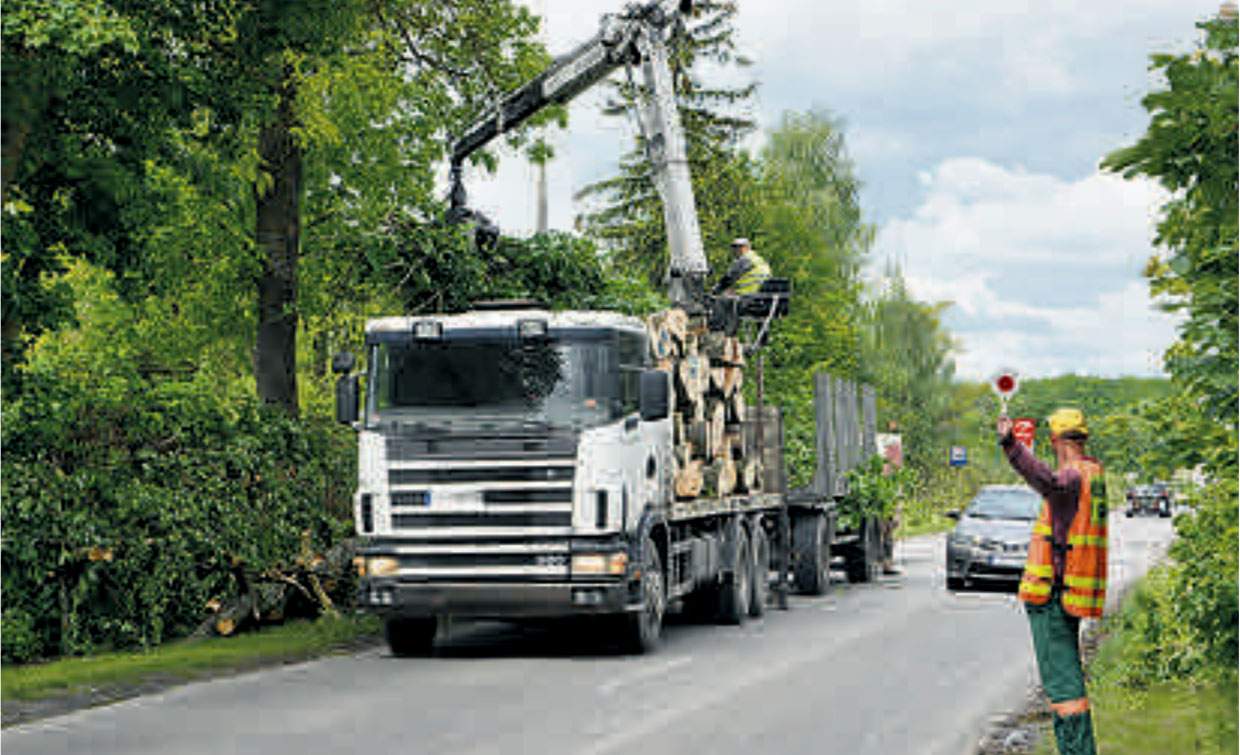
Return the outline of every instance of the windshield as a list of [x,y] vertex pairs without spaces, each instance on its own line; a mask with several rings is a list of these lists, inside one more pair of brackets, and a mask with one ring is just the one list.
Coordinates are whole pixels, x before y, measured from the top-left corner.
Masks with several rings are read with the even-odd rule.
[[592,426],[606,423],[637,410],[637,388],[644,342],[639,335],[599,329],[574,331],[565,328],[546,339],[518,340],[515,335],[458,331],[436,341],[381,342],[371,345],[367,403],[367,426],[374,427],[387,422],[418,423],[439,429],[458,425],[482,427]]
[[966,515],[981,518],[1029,520],[1037,519],[1042,499],[1033,491],[1025,488],[1025,490],[984,490],[972,501],[966,511]]

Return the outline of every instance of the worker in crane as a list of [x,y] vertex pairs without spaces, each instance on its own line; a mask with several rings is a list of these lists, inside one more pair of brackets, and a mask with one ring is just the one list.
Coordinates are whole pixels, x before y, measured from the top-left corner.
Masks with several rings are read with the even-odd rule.
[[1019,587],[1019,597],[1026,605],[1041,682],[1052,708],[1054,730],[1060,753],[1067,755],[1096,753],[1090,709],[1079,654],[1079,627],[1081,619],[1102,616],[1107,578],[1107,503],[1103,469],[1097,460],[1084,453],[1088,432],[1083,413],[1078,409],[1066,408],[1055,411],[1048,419],[1058,470],[1053,471],[1012,435],[1013,421],[1001,415],[995,427],[1010,464],[1044,499],[1030,542],[1025,569]]
[[753,251],[748,238],[737,238],[730,244],[735,260],[714,289],[715,294],[743,295],[757,293],[763,284],[771,275],[770,266],[760,255]]

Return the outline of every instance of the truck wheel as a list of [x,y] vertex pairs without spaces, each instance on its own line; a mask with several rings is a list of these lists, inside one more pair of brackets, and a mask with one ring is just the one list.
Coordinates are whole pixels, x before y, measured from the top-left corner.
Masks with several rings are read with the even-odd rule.
[[1131,509],[1129,509],[1125,511],[1125,516],[1128,518],[1132,518],[1134,515],[1134,511]]
[[826,517],[822,513],[818,512],[811,515],[795,518],[793,525],[793,546],[796,557],[796,565],[794,575],[795,585],[799,593],[817,596],[825,594],[829,586],[830,542]]
[[731,575],[719,588],[719,620],[723,623],[733,625],[741,624],[749,611],[750,586],[752,566],[748,536],[744,527],[737,527],[738,534],[730,567]]
[[427,618],[390,618],[385,621],[385,639],[393,655],[397,657],[412,657],[429,655],[432,649],[437,628],[437,620],[433,617]]
[[751,589],[748,608],[748,615],[756,618],[764,615],[770,589],[770,547],[769,538],[760,521],[755,520],[753,529],[752,544],[752,560]]
[[879,562],[881,555],[881,534],[878,520],[873,518],[865,518],[862,523],[861,539],[851,557],[846,561],[847,577],[850,583],[863,583],[872,582],[877,579],[880,566]]
[[946,588],[950,591],[954,591],[963,590],[965,586],[965,580],[960,577],[947,577],[946,582]]
[[640,610],[626,614],[621,617],[623,643],[628,651],[637,654],[643,654],[654,650],[659,644],[666,605],[666,598],[661,560],[656,545],[650,537],[646,535],[642,544],[643,557],[642,562],[641,585],[642,606]]

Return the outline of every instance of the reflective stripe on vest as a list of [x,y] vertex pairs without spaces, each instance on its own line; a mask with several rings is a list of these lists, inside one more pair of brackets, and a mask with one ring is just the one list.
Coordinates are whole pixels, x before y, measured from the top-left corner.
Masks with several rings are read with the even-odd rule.
[[1065,586],[1082,588],[1094,590],[1105,590],[1106,586],[1106,580],[1101,578],[1074,576],[1076,575],[1065,575],[1064,582]]
[[739,277],[733,287],[734,291],[739,294],[749,294],[756,293],[760,288],[763,282],[770,277],[770,268],[767,262],[753,250],[744,253],[743,258],[750,262],[751,267]]
[[1069,546],[1089,546],[1106,547],[1107,543],[1107,536],[1104,534],[1100,535],[1082,534],[1070,534],[1068,540]]
[[1066,593],[1061,597],[1066,611],[1071,614],[1084,617],[1092,617],[1101,616],[1105,601],[1105,595],[1088,596],[1072,593]]

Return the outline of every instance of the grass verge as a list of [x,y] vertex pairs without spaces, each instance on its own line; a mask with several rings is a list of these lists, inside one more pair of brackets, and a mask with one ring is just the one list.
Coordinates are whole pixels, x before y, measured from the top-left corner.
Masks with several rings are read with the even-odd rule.
[[168,684],[234,671],[309,658],[343,648],[352,647],[377,635],[381,627],[374,616],[363,615],[358,617],[324,618],[313,621],[293,621],[232,637],[174,641],[147,651],[115,652],[22,665],[5,665],[0,671],[0,699],[7,703],[81,694],[104,688],[140,687],[154,682]]
[[[1129,692],[1116,689],[1090,688],[1091,704],[1094,710],[1096,739],[1099,752],[1124,753],[1131,755],[1167,755],[1171,753],[1200,753],[1204,755],[1223,755],[1237,752],[1237,693],[1234,685],[1222,684],[1196,685],[1188,683],[1162,683],[1148,688],[1135,697]],[[1034,752],[1038,755],[1053,755],[1056,751],[1050,733]]]
[[[1216,680],[1188,678],[1146,679],[1138,672],[1132,656],[1149,650],[1148,641],[1127,628],[1135,625],[1130,619],[1138,611],[1149,610],[1149,602],[1131,599],[1140,591],[1158,591],[1157,574],[1143,578],[1118,615],[1106,619],[1103,629],[1106,636],[1089,666],[1088,689],[1099,751],[1132,755],[1162,755],[1188,753],[1207,755],[1233,755],[1240,752],[1238,740],[1238,697],[1235,679]],[[1055,755],[1053,732],[1049,731],[1034,751],[1035,755]],[[1171,652],[1165,647],[1152,652]]]

